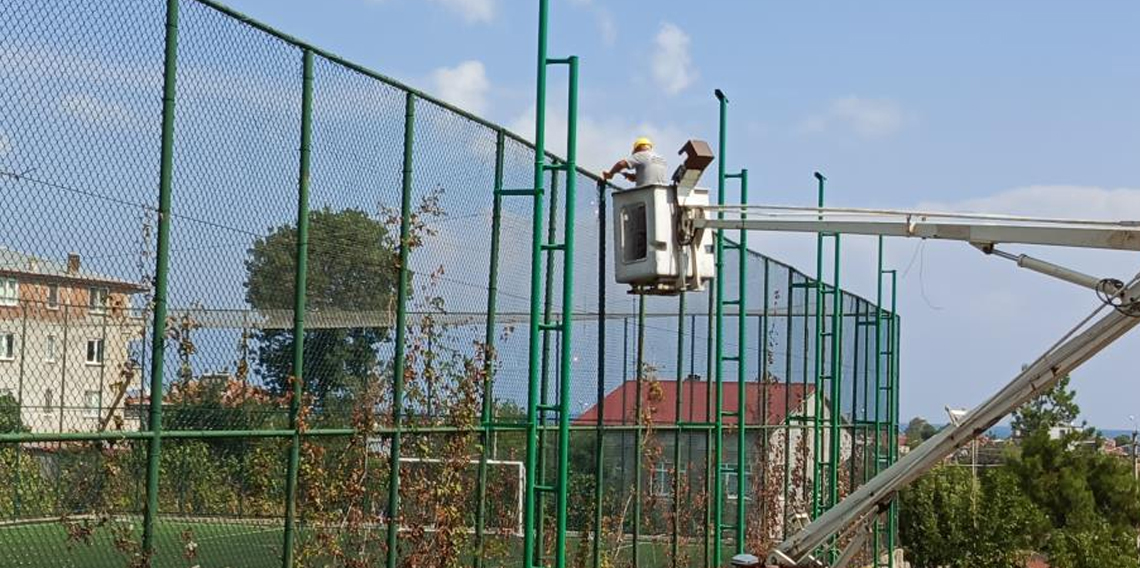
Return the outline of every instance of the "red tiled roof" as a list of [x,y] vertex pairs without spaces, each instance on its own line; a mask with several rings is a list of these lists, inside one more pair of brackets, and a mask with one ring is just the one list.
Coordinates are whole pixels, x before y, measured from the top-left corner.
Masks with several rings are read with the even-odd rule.
[[[715,396],[715,386],[705,381],[691,380],[684,381],[659,380],[642,382],[642,410],[651,414],[650,418],[654,424],[673,424],[679,421],[675,407],[679,394],[682,400],[681,422],[710,422],[708,409],[715,408],[715,401],[709,395]],[[793,413],[800,413],[806,395],[814,391],[811,385],[773,383],[762,385],[756,382],[748,382],[746,386],[746,411],[745,420],[747,424],[779,424],[784,422],[791,408]],[[636,403],[637,381],[627,381],[608,394],[604,400],[603,424],[636,423]],[[738,409],[739,385],[735,381],[723,383],[723,411],[734,412]],[[576,425],[592,425],[597,423],[599,409],[594,405],[574,420]],[[762,417],[765,390],[767,394],[767,417]],[[726,417],[724,423],[729,424],[738,423],[736,417]]]

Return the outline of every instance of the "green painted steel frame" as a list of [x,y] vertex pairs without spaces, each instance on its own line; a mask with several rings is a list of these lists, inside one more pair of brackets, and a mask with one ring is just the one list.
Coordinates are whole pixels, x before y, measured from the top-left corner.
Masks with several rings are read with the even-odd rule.
[[155,523],[158,511],[159,472],[161,449],[163,379],[170,250],[173,156],[175,109],[179,0],[166,0],[165,37],[161,148],[159,183],[158,224],[153,321],[151,342],[152,352],[149,389],[150,395],[148,428],[154,435],[149,438],[146,485],[147,499],[143,524],[143,555],[149,560],[154,554]]
[[[639,413],[637,424],[607,426],[600,410],[596,425],[570,425],[569,418],[573,276],[576,179],[582,174],[597,180],[602,215],[599,248],[599,355],[597,403],[604,405],[605,285],[605,183],[592,174],[576,169],[578,58],[552,59],[547,57],[548,0],[540,0],[534,173],[533,208],[527,418],[525,424],[496,424],[493,401],[501,200],[506,195],[524,195],[503,190],[503,157],[506,140],[524,141],[521,137],[389,79],[292,38],[209,0],[196,1],[300,48],[302,68],[301,124],[298,174],[293,373],[288,429],[193,431],[164,430],[162,422],[165,335],[170,254],[171,209],[179,0],[166,0],[157,240],[147,430],[130,432],[0,434],[0,443],[137,440],[147,442],[146,503],[142,537],[144,554],[153,556],[158,505],[159,465],[163,439],[278,438],[290,440],[286,487],[283,566],[291,566],[295,535],[299,447],[305,438],[359,435],[350,428],[307,429],[298,421],[304,382],[305,282],[307,267],[309,165],[312,148],[313,62],[315,55],[405,91],[405,113],[400,242],[400,279],[398,291],[392,425],[372,432],[392,439],[386,562],[390,568],[398,563],[399,459],[401,434],[475,432],[481,439],[477,493],[475,567],[482,568],[488,450],[499,430],[527,433],[523,564],[545,564],[538,535],[543,523],[539,500],[544,493],[556,497],[554,566],[566,566],[567,481],[570,432],[591,432],[595,435],[593,564],[600,565],[605,432],[633,432],[640,450],[643,431]],[[415,108],[419,97],[496,131],[495,184],[486,332],[483,348],[483,395],[480,425],[474,428],[404,426],[402,391],[409,274],[408,264]],[[704,403],[717,409],[714,424],[656,424],[655,430],[674,433],[674,464],[679,464],[681,434],[687,431],[706,436],[706,479],[714,498],[705,511],[705,565],[721,566],[725,495],[723,362],[736,360],[738,382],[735,549],[743,552],[747,525],[745,503],[747,461],[746,432],[809,427],[804,425],[745,425],[747,365],[747,241],[744,233],[735,247],[739,256],[738,300],[725,301],[723,279],[718,277],[710,302],[708,366],[707,380],[716,382],[715,394]],[[896,311],[897,273],[883,269],[880,243],[878,291],[873,325],[875,358],[874,470],[898,458],[899,319]],[[839,285],[839,236],[835,236],[831,350],[830,420],[816,412],[811,429],[818,436],[830,428],[827,504],[838,500],[838,478],[842,304]],[[546,70],[550,64],[569,66],[568,154],[560,166],[545,149]],[[733,175],[725,173],[727,98],[720,96],[718,200],[725,203],[725,179],[740,178],[742,201],[747,201],[747,169]],[[537,400],[545,395],[551,366],[544,364],[552,333],[566,346],[558,352],[556,410]],[[793,306],[796,290],[802,290],[805,307],[812,287],[820,297],[824,292],[822,245],[817,253],[817,280],[797,283],[789,270],[786,301]],[[557,433],[557,479],[546,485],[539,464],[539,440]],[[559,203],[553,183],[549,195],[544,192],[545,175],[559,171],[566,172],[563,208],[564,243],[553,244]],[[759,327],[761,380],[768,378],[768,260],[764,261],[764,304]],[[725,356],[724,309],[726,304],[737,304],[738,344],[735,357]],[[809,310],[803,310],[803,380],[806,388],[809,351],[817,358],[817,387],[824,350],[818,339],[814,346],[807,341]],[[686,298],[682,294],[678,303],[676,374],[683,375]],[[644,379],[645,297],[638,305],[638,383]],[[887,551],[895,550],[897,507],[892,503],[881,528]],[[560,251],[564,255],[559,310],[553,307],[555,281],[542,275],[552,274],[553,257]],[[725,235],[716,233],[716,274],[725,273]],[[791,436],[785,436],[784,494],[790,491]],[[680,554],[680,528],[675,513],[670,544],[675,564]],[[673,512],[681,509],[681,476],[678,467],[673,478]],[[792,384],[793,351],[787,349],[785,382]],[[638,498],[634,524],[635,540],[640,538],[642,512]],[[889,276],[891,289],[890,309],[884,310],[883,285]],[[785,316],[785,334],[792,338],[796,315]],[[544,236],[545,200],[550,199],[549,236]],[[816,476],[813,501],[822,499],[823,480]],[[557,425],[539,419],[546,412],[557,413]],[[642,493],[642,470],[638,467],[635,492]],[[876,530],[873,547],[877,561],[881,533]],[[817,298],[816,319],[827,313]],[[819,204],[823,203],[823,183],[820,179]],[[686,403],[677,395],[677,411]],[[632,560],[640,562],[636,545]],[[789,500],[783,499],[786,520]]]
[[298,185],[296,258],[294,284],[294,301],[292,389],[289,410],[290,428],[295,432],[291,440],[286,482],[286,505],[282,564],[284,568],[289,568],[293,565],[297,488],[301,443],[299,416],[303,392],[306,294],[307,290],[307,266],[309,239],[309,197],[312,127],[313,69],[312,53],[306,49],[303,53],[301,130],[300,139]]
[[[569,406],[572,353],[573,273],[577,165],[576,160],[577,98],[579,63],[576,56],[560,59],[549,58],[547,49],[549,9],[549,0],[539,0],[539,9],[535,117],[530,295],[529,300],[529,326],[524,509],[523,513],[523,561],[525,566],[545,566],[541,550],[543,519],[540,497],[554,493],[556,501],[554,567],[563,568],[566,563],[566,532],[568,501],[567,489],[568,477],[570,414]],[[550,65],[567,65],[569,72],[567,123],[567,154],[563,165],[549,165],[545,148],[547,70]],[[544,242],[545,175],[549,171],[567,171],[564,203],[562,243]],[[549,321],[550,311],[543,308],[539,298],[551,296],[553,283],[549,278],[543,291],[543,251],[561,251],[563,259],[559,324]],[[547,411],[555,411],[558,422],[557,479],[551,484],[544,483],[543,476],[544,459],[540,458],[545,429],[540,426]],[[548,331],[556,331],[563,346],[559,354],[558,401],[553,404],[545,403],[548,368],[542,362]],[[557,195],[550,194],[552,210]]]

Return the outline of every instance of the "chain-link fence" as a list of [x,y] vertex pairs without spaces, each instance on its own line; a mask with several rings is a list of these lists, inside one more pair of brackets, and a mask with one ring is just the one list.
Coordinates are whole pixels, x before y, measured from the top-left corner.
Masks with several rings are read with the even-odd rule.
[[[182,567],[534,565],[521,559],[528,362],[531,201],[495,191],[530,185],[535,150],[519,136],[204,0],[125,0],[114,2],[6,0],[0,14],[0,360],[0,566]],[[712,542],[712,502],[721,500],[726,525],[742,525],[748,551],[762,555],[831,495],[843,495],[895,458],[897,442],[897,316],[869,301],[840,291],[841,313],[819,302],[828,287],[776,260],[748,251],[748,276],[741,291],[733,262],[722,275],[731,294],[748,297],[745,313],[729,311],[727,321],[746,320],[745,382],[724,378],[725,424],[722,463],[714,463],[713,304],[707,292],[667,298],[630,296],[608,276],[613,250],[605,191],[589,173],[578,175],[574,314],[564,314],[556,298],[562,267],[544,263],[546,321],[570,318],[575,329],[567,346],[551,331],[542,340],[541,399],[553,403],[562,381],[570,381],[571,409],[568,559],[573,566],[706,566],[712,547],[739,548],[733,529]],[[559,186],[566,173],[552,171],[546,195],[551,242],[562,240]],[[540,468],[553,469],[558,436],[554,417],[540,412]],[[554,546],[553,508],[548,502],[535,521],[543,556]],[[893,528],[886,521],[868,549],[866,561],[888,549]],[[722,349],[738,352],[738,326],[726,324]],[[574,371],[562,377],[557,360],[570,349]],[[296,294],[299,262],[307,262],[303,294]],[[821,351],[839,363],[825,372]],[[718,470],[726,491],[711,491]],[[398,434],[398,470],[390,458]]]

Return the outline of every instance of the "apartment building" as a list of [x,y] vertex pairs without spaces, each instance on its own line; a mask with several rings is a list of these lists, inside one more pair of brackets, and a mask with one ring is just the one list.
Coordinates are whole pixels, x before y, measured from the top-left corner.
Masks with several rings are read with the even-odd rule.
[[82,269],[80,256],[71,253],[64,261],[53,261],[0,247],[0,395],[10,395],[20,404],[22,423],[33,432],[86,432],[121,429],[138,429],[137,420],[124,416],[123,409],[126,391],[139,385],[139,363],[131,358],[132,347],[141,346],[145,325],[139,309],[132,309],[132,296],[145,292],[147,287]]

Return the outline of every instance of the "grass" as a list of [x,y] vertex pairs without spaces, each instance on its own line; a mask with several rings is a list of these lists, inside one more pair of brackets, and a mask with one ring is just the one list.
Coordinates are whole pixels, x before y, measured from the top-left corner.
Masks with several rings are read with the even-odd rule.
[[[167,519],[156,524],[157,553],[153,566],[165,568],[280,568],[283,533],[280,523],[241,521],[225,519]],[[59,521],[41,522],[0,526],[0,565],[4,568],[127,568],[129,557],[114,546],[112,532],[106,527],[97,530],[88,542],[69,540],[66,529]],[[671,566],[667,542],[642,542],[639,546],[642,568],[662,568]],[[493,558],[488,559],[487,566],[518,566],[519,543],[513,538],[506,542],[501,541]],[[694,542],[686,546],[694,567],[699,563],[701,547]],[[628,563],[632,546],[626,543],[618,554],[617,564]],[[578,542],[575,536],[568,539],[569,558],[573,565]],[[133,542],[138,542],[141,529],[140,521],[136,518],[133,522]],[[185,557],[187,539],[196,543],[194,556]],[[463,565],[471,563],[464,558]]]
[[[202,568],[279,568],[283,533],[280,525],[208,520],[161,520],[156,526],[156,541],[158,552],[153,565],[157,567],[188,568],[198,565]],[[5,568],[125,568],[128,564],[128,555],[115,548],[111,532],[105,528],[98,529],[89,542],[69,541],[66,529],[58,522],[0,526],[0,548],[3,552],[0,562]],[[197,543],[195,556],[189,559],[183,556],[187,548],[182,535],[190,536]],[[134,534],[139,535],[142,527],[135,521]]]

